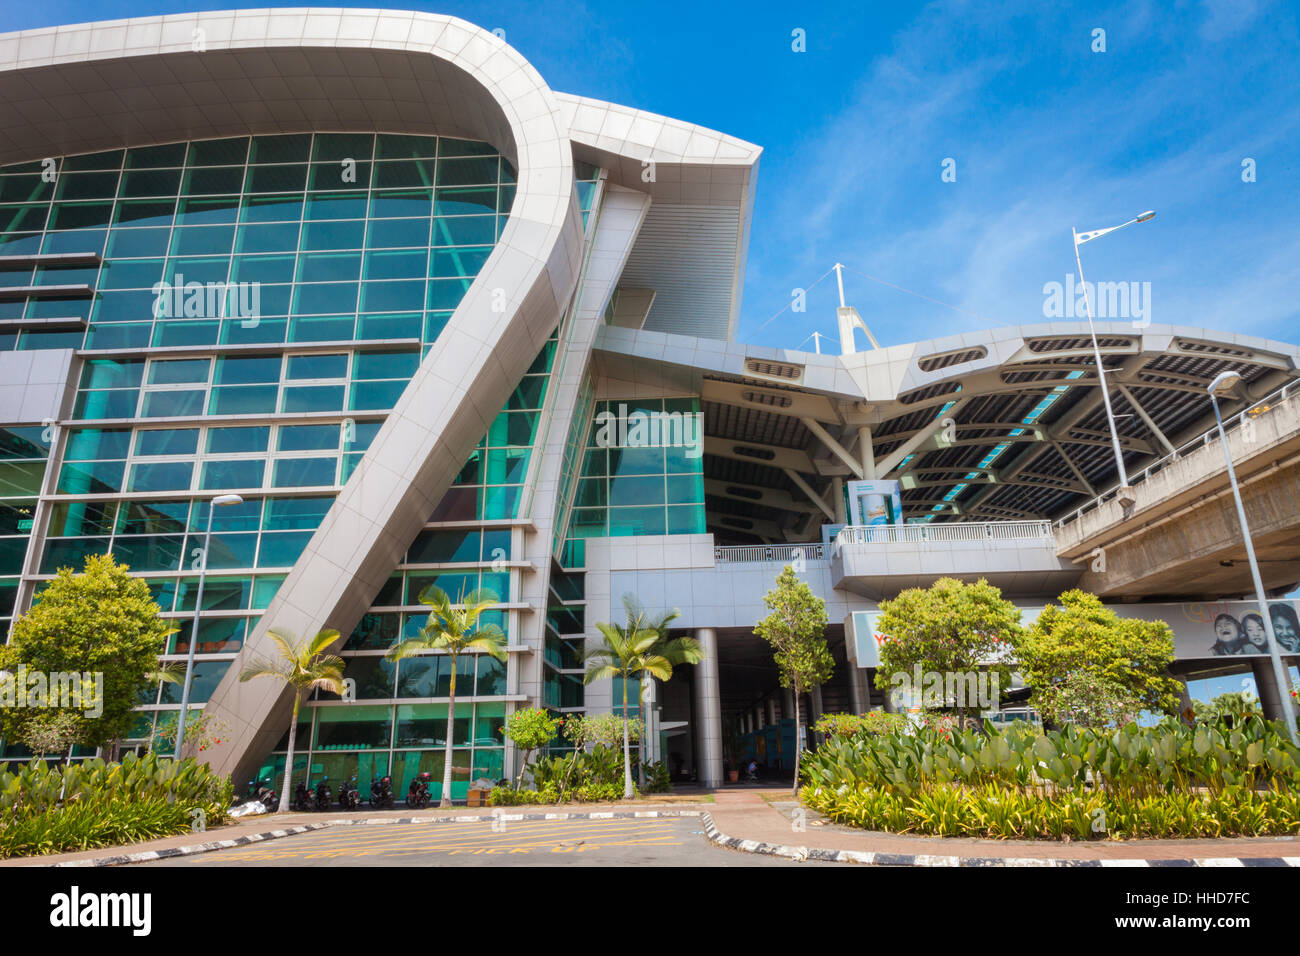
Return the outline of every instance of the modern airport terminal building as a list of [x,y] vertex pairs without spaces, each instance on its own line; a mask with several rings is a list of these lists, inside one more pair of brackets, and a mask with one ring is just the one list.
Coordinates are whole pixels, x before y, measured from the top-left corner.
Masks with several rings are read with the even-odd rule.
[[[398,793],[420,771],[441,781],[450,670],[440,654],[389,662],[387,648],[425,625],[421,590],[490,588],[502,601],[488,616],[508,635],[507,662],[470,654],[458,663],[452,797],[519,769],[499,730],[517,707],[596,714],[623,698],[614,681],[583,684],[583,657],[600,621],[621,622],[627,593],[701,644],[704,659],[647,691],[650,753],[678,776],[717,785],[728,738],[773,768],[791,765],[794,706],[755,627],[778,572],[788,564],[826,601],[835,677],[803,702],[802,713],[863,712],[886,703],[873,682],[878,602],[941,577],[988,580],[1031,615],[1071,587],[1097,593],[1121,615],[1165,620],[1174,628],[1179,678],[1242,677],[1276,715],[1280,690],[1247,618],[1259,614],[1207,386],[1224,370],[1241,376],[1221,405],[1280,650],[1300,655],[1297,604],[1284,599],[1300,578],[1300,346],[1185,324],[1097,323],[1095,335],[1128,482],[1122,490],[1088,322],[1035,322],[914,343],[874,343],[851,306],[839,309],[842,355],[748,346],[735,338],[761,147],[685,122],[556,91],[502,38],[461,20],[415,12],[313,9],[194,13],[0,34],[0,554],[0,626],[7,628],[57,570],[109,552],[146,580],[176,631],[165,659],[184,667],[193,643],[192,699],[230,731],[205,757],[238,781],[283,765],[292,698],[278,683],[237,679],[244,664],[271,651],[267,628],[301,637],[334,627],[356,700],[311,699],[298,729],[295,777],[392,775]],[[180,686],[163,681],[142,700],[129,746],[147,746],[180,705]]]

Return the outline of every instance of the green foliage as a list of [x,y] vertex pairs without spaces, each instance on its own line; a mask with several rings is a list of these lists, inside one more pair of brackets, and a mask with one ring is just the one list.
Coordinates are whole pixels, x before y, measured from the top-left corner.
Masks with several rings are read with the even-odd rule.
[[813,593],[807,583],[799,580],[791,566],[786,566],[777,577],[775,588],[764,595],[764,602],[772,613],[754,627],[754,632],[771,645],[780,676],[781,687],[794,688],[796,695],[822,684],[834,673],[834,662],[825,639],[827,620],[824,601]]
[[609,747],[621,745],[625,723],[630,741],[639,741],[644,733],[644,722],[638,718],[623,718],[612,712],[605,712],[593,715],[571,714],[561,718],[563,734],[574,746],[580,748],[588,744],[594,744]]
[[[288,808],[297,725],[302,701],[315,688],[342,695],[344,659],[325,652],[340,636],[337,630],[323,629],[309,641],[291,642],[288,636],[274,629],[267,629],[266,635],[277,647],[279,654],[276,659],[254,656],[239,674],[240,682],[262,678],[276,679],[291,688],[294,696],[285,767],[290,768],[284,775],[280,803],[281,808]],[[444,786],[444,794],[451,788],[448,781]]]
[[[999,688],[1011,687],[1010,655],[1020,635],[1020,611],[1013,603],[1002,598],[1000,590],[982,579],[971,585],[951,578],[941,578],[928,589],[914,588],[902,591],[895,599],[881,602],[881,615],[875,627],[887,637],[881,645],[875,685],[886,692],[897,686],[895,674],[912,675],[919,666],[920,673],[955,674],[984,670],[997,675]],[[979,708],[970,704],[959,709],[972,717],[978,716]]]
[[0,857],[42,854],[117,845],[190,831],[196,810],[201,810],[208,826],[224,823],[234,793],[230,782],[189,758],[180,762],[148,755],[138,758],[129,753],[120,763],[106,763],[98,759],[68,766],[50,766],[38,759],[11,771],[9,764],[0,765]]
[[646,766],[646,780],[645,793],[667,793],[672,791],[671,773],[664,761],[657,761]]
[[[129,576],[127,566],[117,563],[111,555],[88,555],[82,574],[61,567],[28,612],[14,623],[9,643],[0,648],[0,670],[16,672],[19,665],[42,673],[77,672],[103,675],[102,714],[89,718],[81,711],[67,711],[78,718],[80,743],[97,747],[126,736],[133,720],[137,694],[165,649],[165,638],[176,629],[159,616],[160,610],[144,580]],[[25,738],[24,726],[40,711],[22,707],[0,708],[0,736],[16,741]]]
[[1262,710],[1258,699],[1250,692],[1226,692],[1215,697],[1207,704],[1196,700],[1192,701],[1194,719],[1199,722],[1223,723],[1230,727],[1235,723],[1255,718],[1262,719]]
[[1127,690],[1143,709],[1171,714],[1177,711],[1180,683],[1167,675],[1168,666],[1174,659],[1174,634],[1166,623],[1120,618],[1094,595],[1075,589],[1060,595],[1061,606],[1048,605],[1025,632],[1017,647],[1018,668],[1026,684],[1036,690],[1035,703],[1045,694],[1047,707],[1055,706],[1050,691],[1072,675],[1088,672],[1103,680]]
[[539,803],[587,802],[613,800],[623,797],[624,778],[621,751],[615,747],[598,745],[589,752],[580,750],[567,754],[538,758],[530,767],[534,790],[494,788],[489,798],[490,805],[499,806]]
[[496,786],[489,795],[489,806],[504,806],[563,803],[572,801],[581,803],[602,802],[612,802],[623,799],[622,782],[597,784],[586,784],[571,791],[567,796],[563,797],[553,788],[549,787],[538,790],[512,790]]
[[537,708],[526,708],[514,712],[501,729],[501,733],[512,741],[522,752],[520,763],[520,770],[516,780],[516,789],[520,788],[524,771],[524,766],[532,752],[544,746],[554,738],[560,725],[560,720],[551,716],[547,711]]
[[1073,724],[1080,727],[1098,729],[1125,725],[1136,721],[1142,709],[1142,704],[1130,689],[1103,676],[1097,671],[1085,669],[1070,673],[1057,682],[1039,692],[1034,699],[1035,705],[1045,719],[1057,724]]
[[40,712],[30,718],[23,726],[21,742],[35,754],[41,756],[51,753],[65,753],[80,740],[83,732],[82,725],[83,718],[77,714],[66,710],[51,710]]
[[1294,835],[1300,828],[1300,792],[1281,790],[1258,791],[1236,786],[1217,792],[1161,792],[1141,796],[1109,790],[1027,792],[996,784],[973,787],[955,783],[930,784],[910,795],[864,784],[838,790],[805,786],[800,794],[805,804],[836,822],[877,831],[1001,839],[1040,839],[1063,840],[1205,838]]
[[857,734],[905,733],[910,725],[907,715],[877,711],[872,711],[862,715],[846,714],[823,714],[814,725],[814,730],[824,737],[851,737]]
[[1252,720],[1236,728],[1203,724],[1191,728],[1169,718],[1156,727],[1142,728],[1132,724],[1108,732],[1069,727],[1044,733],[1025,723],[998,730],[989,725],[986,732],[918,728],[914,734],[861,735],[829,738],[803,764],[802,780],[812,786],[834,789],[845,786],[887,787],[906,795],[933,784],[955,783],[970,787],[991,784],[1029,790],[1105,790],[1142,797],[1158,793],[1186,792],[1198,787],[1214,794],[1233,787],[1300,790],[1300,749],[1291,743],[1282,724]]

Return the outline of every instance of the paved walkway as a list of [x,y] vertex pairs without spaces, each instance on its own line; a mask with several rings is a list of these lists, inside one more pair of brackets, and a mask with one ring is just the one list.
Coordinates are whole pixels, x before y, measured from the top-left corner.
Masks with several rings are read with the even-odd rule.
[[[1041,860],[1096,861],[1217,859],[1229,865],[1242,858],[1275,861],[1277,866],[1300,861],[1300,837],[1201,840],[1049,843],[1042,841],[1002,841],[898,835],[863,831],[830,823],[796,803],[789,790],[723,789],[711,792],[712,802],[702,799],[708,791],[623,803],[499,808],[505,815],[599,815],[636,813],[672,815],[709,813],[716,833],[747,845],[743,849],[782,847],[826,851],[887,855],[877,862],[953,863],[960,859],[1013,858],[1027,862]],[[414,819],[444,819],[453,827],[457,819],[491,817],[494,810],[461,808],[445,811],[434,809],[413,812],[405,810],[276,814],[246,818],[202,834],[187,834],[135,845],[0,862],[0,867],[13,866],[87,863],[132,854],[229,841],[244,843],[275,831],[304,832],[298,828],[319,829],[330,825],[330,821],[367,822],[368,826]]]

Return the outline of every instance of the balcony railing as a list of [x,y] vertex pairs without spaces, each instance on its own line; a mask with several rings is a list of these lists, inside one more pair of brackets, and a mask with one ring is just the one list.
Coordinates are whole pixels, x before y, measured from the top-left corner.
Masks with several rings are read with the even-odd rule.
[[925,524],[853,526],[843,528],[836,537],[834,546],[837,553],[843,546],[891,543],[942,543],[997,540],[1042,541],[1055,540],[1051,521],[1005,521],[1001,522],[962,522]]
[[808,543],[793,545],[718,546],[714,548],[715,564],[758,563],[776,563],[789,564],[799,560],[821,560],[824,556],[823,544],[818,543]]
[[[1291,382],[1229,418],[1224,419],[1224,432],[1228,433],[1262,416],[1287,406],[1288,401],[1296,401],[1297,383]],[[1137,485],[1169,465],[1206,446],[1217,443],[1219,438],[1217,425],[1198,436],[1184,443],[1173,452],[1153,461],[1139,471],[1129,475],[1130,486]],[[1079,519],[1086,513],[1099,507],[1117,496],[1121,486],[1117,485],[1054,522],[1060,528]]]

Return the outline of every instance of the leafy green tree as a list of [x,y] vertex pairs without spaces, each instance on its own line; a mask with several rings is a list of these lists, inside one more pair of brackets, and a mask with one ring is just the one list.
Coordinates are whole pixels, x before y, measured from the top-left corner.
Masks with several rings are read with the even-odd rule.
[[1142,709],[1141,704],[1131,690],[1107,678],[1093,670],[1082,670],[1067,675],[1060,681],[1039,693],[1035,698],[1036,707],[1045,720],[1059,725],[1068,723],[1080,727],[1096,730],[1125,725],[1136,720]]
[[[783,688],[792,688],[794,697],[796,734],[801,726],[800,695],[826,682],[834,672],[834,662],[825,638],[827,619],[824,601],[813,593],[807,583],[799,580],[791,566],[786,566],[776,579],[776,587],[764,595],[764,603],[773,612],[755,627],[754,633],[766,640],[772,648]],[[794,792],[798,794],[801,747],[796,745],[794,776]]]
[[[999,689],[1010,687],[1012,653],[1020,634],[1020,611],[1013,603],[1002,598],[1000,590],[982,579],[971,585],[952,578],[940,578],[930,587],[905,589],[896,598],[882,602],[876,629],[885,637],[881,644],[875,686],[887,692],[901,684],[915,683],[915,674],[939,675],[947,692],[949,674],[959,681],[962,675],[986,674],[990,679],[996,674]],[[951,705],[962,718],[977,718],[981,709],[978,700],[958,699],[950,702],[945,695],[942,703]],[[934,703],[922,695],[923,706]],[[920,694],[924,688],[912,688]]]
[[[625,630],[634,631],[642,628],[656,631],[660,638],[651,650],[650,654],[664,657],[674,667],[684,664],[698,664],[703,658],[703,653],[698,641],[689,637],[670,637],[669,624],[681,615],[677,609],[652,615],[643,608],[636,597],[630,593],[623,596],[623,603],[627,618]],[[645,785],[646,742],[644,733],[640,738],[638,770],[642,789]],[[643,681],[641,685],[638,703],[638,715],[643,724],[646,718],[645,703],[648,683]]]
[[547,711],[537,708],[529,708],[514,711],[500,731],[521,750],[520,766],[515,787],[516,791],[521,788],[523,775],[528,759],[532,752],[548,744],[556,735],[559,725],[559,719],[551,716]]
[[301,641],[291,645],[289,637],[273,629],[268,629],[266,634],[277,646],[279,654],[276,658],[254,657],[240,673],[239,678],[241,682],[259,678],[270,678],[280,681],[292,689],[294,696],[280,806],[287,809],[290,805],[290,790],[296,733],[302,700],[313,690],[320,689],[341,695],[344,690],[342,673],[344,665],[343,658],[325,652],[339,637],[339,631],[331,629],[322,630],[309,641]]
[[627,627],[601,622],[595,625],[604,638],[604,644],[586,655],[587,669],[584,676],[584,684],[615,677],[622,677],[622,711],[624,766],[624,799],[631,799],[634,794],[630,758],[630,719],[627,696],[627,682],[645,674],[665,682],[672,678],[673,663],[661,652],[663,639],[656,629],[644,626],[644,621],[632,620]]
[[1094,595],[1073,588],[1060,596],[1061,606],[1048,605],[1025,632],[1017,647],[1018,668],[1026,684],[1035,691],[1034,703],[1044,694],[1050,705],[1053,690],[1071,675],[1089,672],[1127,690],[1144,710],[1177,714],[1180,684],[1166,673],[1174,658],[1174,635],[1167,623],[1120,618]]
[[[86,701],[84,691],[100,678],[79,682],[85,706],[82,710],[64,709],[76,717],[78,743],[98,747],[128,734],[138,693],[165,650],[165,638],[176,629],[159,616],[160,610],[144,580],[129,576],[127,566],[117,563],[111,555],[88,555],[82,573],[61,567],[27,613],[14,622],[10,643],[0,648],[0,671],[15,673],[24,664],[28,673],[102,675],[102,701]],[[24,739],[26,725],[40,712],[30,707],[0,707],[0,735],[12,740]],[[103,708],[98,716],[87,716],[86,711]]]
[[430,585],[419,594],[419,602],[431,608],[427,622],[416,637],[401,641],[388,652],[388,660],[396,661],[434,651],[441,651],[449,659],[450,679],[443,779],[440,808],[451,807],[451,795],[457,664],[460,655],[480,650],[502,663],[507,659],[506,636],[496,623],[480,623],[482,615],[498,606],[497,596],[489,590],[478,590],[462,595],[456,605],[442,589]]
[[62,753],[70,750],[79,741],[83,729],[78,715],[68,710],[49,710],[38,713],[24,725],[22,743],[41,758],[50,753]]

